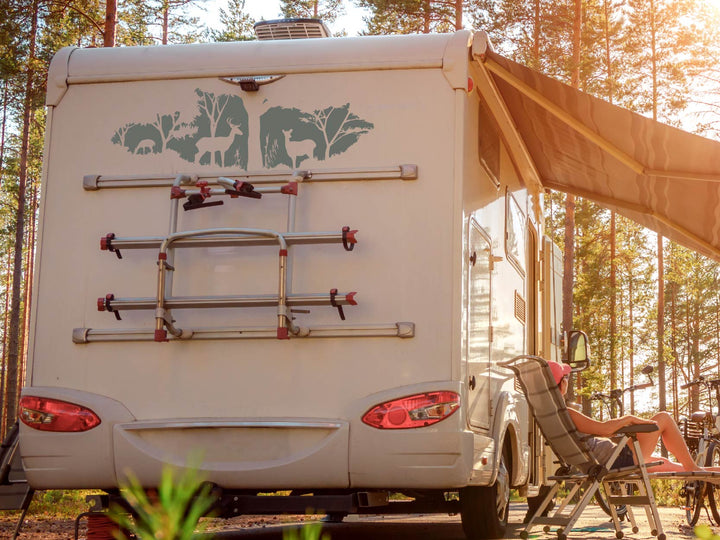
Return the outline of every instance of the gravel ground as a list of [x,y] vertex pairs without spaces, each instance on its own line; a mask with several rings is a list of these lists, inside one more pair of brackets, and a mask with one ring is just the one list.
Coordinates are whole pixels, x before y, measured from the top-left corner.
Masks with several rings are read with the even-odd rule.
[[[75,519],[60,519],[44,518],[36,516],[28,516],[25,521],[17,540],[66,540],[74,538],[75,530]],[[208,531],[219,531],[260,528],[288,523],[299,523],[309,518],[303,515],[297,516],[284,515],[280,516],[244,516],[225,520],[221,519],[209,519]],[[0,539],[10,539],[15,531],[20,514],[18,512],[0,516]],[[79,538],[84,540],[86,533],[86,524],[84,519],[80,521]]]
[[[269,530],[278,530],[279,525],[299,523],[308,519],[318,519],[323,516],[284,515],[282,516],[244,516],[226,520],[218,519],[209,519],[209,532],[224,532],[231,537],[233,531],[243,537],[243,532],[265,528]],[[18,540],[64,540],[73,539],[75,523],[73,519],[44,519],[31,515],[25,522]],[[573,531],[571,539],[609,539],[615,536],[607,517],[597,507],[589,507]],[[659,511],[668,540],[694,539],[693,531],[685,524],[683,511],[678,508],[661,507]],[[349,522],[402,522],[406,523],[421,522],[444,522],[448,521],[459,522],[459,516],[423,515],[409,516],[378,516],[348,517]],[[0,539],[10,539],[16,527],[19,513],[0,515]],[[654,540],[647,529],[644,513],[641,509],[636,514],[641,531],[634,534],[628,530],[628,525],[624,523],[626,538],[633,540]],[[519,523],[526,510],[525,504],[512,504],[510,520],[515,524],[509,528],[507,537],[517,537],[520,527]],[[552,540],[556,537],[552,534],[547,535],[542,533],[541,529],[537,529],[530,537]],[[328,528],[333,537],[342,540],[342,529]],[[84,540],[86,531],[83,519],[79,531],[79,538]],[[398,532],[404,530],[401,526],[391,538],[399,538],[405,535]],[[708,522],[704,515],[700,522]]]

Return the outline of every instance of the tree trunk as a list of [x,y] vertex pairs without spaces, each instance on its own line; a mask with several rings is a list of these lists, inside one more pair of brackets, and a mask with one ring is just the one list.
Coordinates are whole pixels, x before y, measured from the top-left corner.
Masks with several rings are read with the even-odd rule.
[[[617,373],[616,342],[617,337],[616,334],[616,304],[617,302],[616,295],[616,215],[614,211],[611,212],[610,235],[610,336],[610,340],[609,344],[610,348],[610,389],[618,388]],[[613,416],[617,415],[616,405],[613,401],[612,408]],[[623,402],[625,396],[622,396]]]
[[28,53],[27,72],[27,77],[23,107],[23,117],[18,184],[18,188],[13,273],[13,280],[8,345],[7,386],[7,425],[11,425],[17,419],[17,408],[19,393],[19,375],[21,371],[20,344],[20,315],[22,299],[22,287],[23,246],[25,223],[26,186],[27,180],[31,118],[33,111],[33,85],[36,38],[38,23],[38,0],[34,0]]
[[540,50],[541,28],[541,0],[535,0],[534,5],[534,21],[533,34],[532,57],[532,68],[538,70],[540,69]]
[[604,0],[603,6],[604,12],[604,29],[605,51],[606,73],[608,84],[608,99],[611,104],[613,103],[614,95],[614,83],[611,59],[610,34],[609,24],[610,16],[610,7],[608,4],[608,0]]
[[0,127],[0,181],[2,178],[4,167],[4,159],[6,135],[7,117],[7,111],[9,99],[8,80],[5,78],[3,87],[2,116],[2,124]]
[[663,239],[662,235],[658,234],[657,239],[657,246],[658,254],[657,258],[658,264],[658,294],[657,336],[658,371],[659,387],[659,407],[662,411],[666,410],[665,375],[664,346],[664,336],[665,332],[664,325],[664,268]]
[[168,41],[169,25],[169,17],[170,5],[169,1],[164,1],[162,8],[162,15],[163,19],[162,24],[162,41],[161,39],[163,45],[167,45]]
[[[26,268],[25,293],[25,310],[23,338],[23,350],[27,351],[29,339],[30,320],[32,301],[32,296],[34,277],[34,263],[36,231],[36,220],[38,197],[36,184],[30,184],[30,204],[29,229],[27,241]],[[25,380],[25,374],[23,371],[21,380]]]
[[[629,354],[630,386],[634,385],[634,370],[635,366],[634,357],[634,300],[633,296],[634,288],[632,268],[632,262],[629,266],[628,278],[629,282],[629,322],[628,326],[629,336]],[[635,414],[634,399],[634,391],[631,395],[630,408],[630,414]]]
[[[574,247],[575,221],[575,196],[568,194],[566,200],[564,247],[563,305],[563,331],[567,332],[573,328],[573,299],[574,277],[574,259],[575,251]],[[573,60],[571,80],[574,88],[579,88],[579,71],[581,47],[580,37],[582,22],[582,0],[574,0],[575,9],[573,29],[573,41],[572,46]],[[568,390],[569,400],[574,401],[574,389],[571,385]],[[583,407],[586,413],[591,412],[585,409],[589,406],[589,402],[583,401]]]
[[423,5],[424,9],[423,16],[423,22],[424,24],[423,29],[423,33],[426,34],[430,33],[431,27],[431,16],[432,12],[430,2],[430,0],[425,0]]
[[[678,386],[678,379],[677,375],[679,367],[678,364],[677,341],[677,318],[676,307],[677,283],[673,281],[670,285],[671,289],[671,293],[670,297],[671,305],[670,315],[671,329],[670,340],[671,338],[672,360],[673,364],[672,371],[672,389],[673,411],[674,418],[677,424],[680,414],[679,407],[680,409]],[[675,270],[674,244],[671,242],[670,246],[671,268]],[[677,273],[674,271],[673,274]]]
[[11,287],[12,273],[12,259],[8,251],[6,261],[5,301],[3,323],[3,343],[2,366],[2,374],[0,374],[0,440],[4,440],[7,429],[6,416],[7,404],[7,376],[7,361],[8,341],[9,319],[9,308],[10,296],[9,291]]
[[582,20],[582,0],[574,0],[573,40],[572,53],[572,63],[571,84],[574,88],[579,89],[580,85],[581,42]]
[[575,196],[568,194],[566,197],[565,207],[564,238],[564,251],[563,302],[563,331],[567,332],[571,330],[573,325],[573,294],[574,252],[575,207]]
[[103,47],[114,47],[116,39],[117,9],[117,0],[106,0],[106,10],[103,43]]
[[463,0],[456,0],[455,5],[455,30],[462,30],[463,26]]

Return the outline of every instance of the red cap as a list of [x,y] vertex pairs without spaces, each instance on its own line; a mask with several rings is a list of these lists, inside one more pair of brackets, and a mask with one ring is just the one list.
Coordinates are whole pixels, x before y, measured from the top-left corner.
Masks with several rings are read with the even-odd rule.
[[568,376],[571,372],[571,366],[567,364],[563,364],[552,361],[547,361],[548,364],[553,374],[553,376],[558,386],[564,376]]

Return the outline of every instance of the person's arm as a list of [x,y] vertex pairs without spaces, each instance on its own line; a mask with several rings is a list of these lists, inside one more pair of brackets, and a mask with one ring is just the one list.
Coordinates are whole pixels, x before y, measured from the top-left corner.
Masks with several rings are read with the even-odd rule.
[[597,421],[575,410],[568,408],[568,412],[576,427],[580,432],[592,435],[607,437],[612,435],[618,430],[628,425],[643,424],[654,424],[655,422],[629,415],[620,418],[603,421]]

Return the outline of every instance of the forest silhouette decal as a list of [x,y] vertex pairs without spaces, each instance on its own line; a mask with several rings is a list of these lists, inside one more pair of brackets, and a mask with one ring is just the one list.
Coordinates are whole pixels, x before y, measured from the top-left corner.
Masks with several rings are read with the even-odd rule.
[[330,106],[310,112],[278,106],[266,107],[256,120],[250,117],[242,98],[236,95],[210,93],[197,88],[196,114],[192,119],[183,117],[180,111],[165,114],[157,113],[154,119],[143,123],[128,123],[116,130],[111,138],[111,142],[124,147],[132,154],[141,155],[161,154],[170,151],[176,152],[182,159],[191,163],[247,169],[249,158],[249,137],[259,137],[263,168],[272,168],[284,166],[292,169],[307,161],[324,161],[349,149],[364,134],[373,129],[374,125],[351,112],[349,103],[339,106]]

